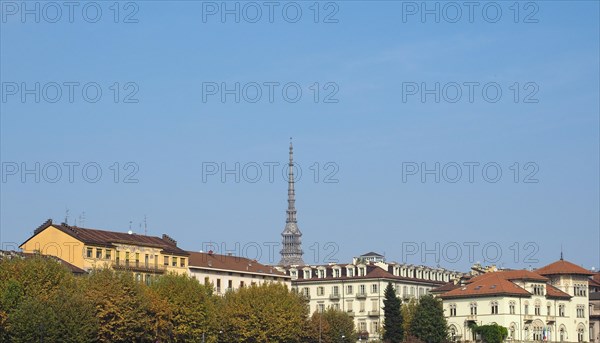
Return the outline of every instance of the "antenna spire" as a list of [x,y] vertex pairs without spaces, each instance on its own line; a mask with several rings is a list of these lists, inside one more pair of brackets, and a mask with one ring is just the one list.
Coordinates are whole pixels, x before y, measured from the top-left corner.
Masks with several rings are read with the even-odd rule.
[[561,243],[560,259],[562,262],[563,258],[563,247]]
[[144,215],[144,235],[147,236],[147,217],[148,216]]
[[282,250],[280,251],[281,257],[280,265],[305,265],[302,258],[303,252],[301,248],[301,238],[302,234],[297,225],[295,202],[294,175],[293,148],[292,139],[290,136],[289,155],[288,188],[288,207],[286,213],[286,224],[282,234]]

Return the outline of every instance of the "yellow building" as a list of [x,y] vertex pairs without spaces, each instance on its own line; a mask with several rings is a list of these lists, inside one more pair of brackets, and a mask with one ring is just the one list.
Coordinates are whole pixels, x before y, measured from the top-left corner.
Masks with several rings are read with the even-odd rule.
[[133,272],[138,280],[149,282],[151,276],[172,272],[180,274],[186,274],[188,270],[189,253],[177,247],[177,242],[166,234],[161,237],[148,236],[131,233],[108,231],[70,226],[64,223],[59,225],[54,223],[49,219],[34,231],[33,235],[19,247],[26,253],[38,252],[42,254],[55,256],[85,270],[96,268],[113,268],[117,270],[127,270]]

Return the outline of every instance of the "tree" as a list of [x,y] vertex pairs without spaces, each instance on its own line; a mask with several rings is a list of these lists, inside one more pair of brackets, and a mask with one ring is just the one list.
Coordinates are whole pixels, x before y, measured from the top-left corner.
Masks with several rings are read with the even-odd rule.
[[219,342],[252,342],[289,343],[304,342],[302,338],[306,336],[308,311],[303,296],[289,290],[285,285],[277,283],[264,283],[258,286],[254,285],[240,288],[236,291],[228,292],[222,299],[218,308],[219,316],[219,326],[218,330],[223,332],[219,336]]
[[153,283],[150,287],[153,291],[168,303],[172,312],[173,338],[175,342],[201,342],[203,334],[206,341],[206,336],[210,334],[215,334],[210,329],[215,325],[212,316],[215,312],[213,308],[212,291],[211,287],[199,283],[197,280],[185,275],[168,274],[161,277]]
[[411,333],[417,338],[427,343],[440,343],[447,339],[448,334],[447,323],[443,313],[442,303],[440,299],[435,298],[431,295],[424,295],[419,300],[410,329]]
[[313,342],[319,342],[319,337],[321,337],[321,343],[327,343],[350,342],[355,342],[359,339],[354,327],[354,320],[348,314],[336,309],[330,307],[322,313],[317,311],[312,314],[310,321],[310,334],[306,341]]
[[384,292],[383,308],[384,312],[384,333],[383,337],[384,341],[391,343],[397,343],[402,342],[404,333],[403,326],[403,320],[401,310],[402,303],[400,298],[397,297],[396,292],[391,283],[388,284]]
[[77,284],[76,280],[69,271],[52,258],[41,257],[21,258],[0,261],[0,310],[3,314],[0,332],[0,341],[16,342],[51,341],[58,341],[71,343],[88,342],[94,340],[98,328],[91,303],[83,294]]
[[94,305],[96,317],[99,323],[97,342],[134,342],[152,338],[153,326],[148,315],[151,311],[150,302],[145,293],[142,285],[135,281],[132,273],[124,272],[118,272],[108,269],[93,270],[87,278],[83,279],[82,284],[86,297],[91,300]]
[[402,315],[403,322],[404,336],[407,337],[411,335],[410,327],[415,314],[418,303],[417,298],[411,298],[406,302],[402,303],[401,311]]
[[479,334],[484,342],[489,343],[501,343],[507,338],[508,334],[508,329],[504,327],[494,323],[494,324],[479,326],[475,324],[470,325],[470,327],[475,334]]

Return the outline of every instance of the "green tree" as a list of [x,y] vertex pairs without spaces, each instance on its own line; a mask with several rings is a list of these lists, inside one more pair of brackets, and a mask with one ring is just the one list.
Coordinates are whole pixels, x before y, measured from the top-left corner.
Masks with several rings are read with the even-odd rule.
[[311,317],[310,324],[309,337],[305,341],[314,342],[319,342],[319,337],[321,337],[321,343],[327,343],[350,342],[356,342],[358,338],[354,325],[354,320],[348,314],[330,307],[322,313],[315,311]]
[[219,342],[252,342],[289,343],[304,342],[302,338],[306,337],[308,312],[304,298],[300,295],[289,290],[285,285],[277,283],[264,283],[260,285],[253,285],[229,292],[221,299],[219,309],[219,326],[217,330],[222,333],[219,337]]
[[212,297],[212,287],[199,283],[197,280],[185,275],[168,274],[155,281],[150,287],[153,291],[167,302],[171,308],[173,329],[172,334],[174,342],[202,342],[202,336],[205,335],[205,342],[208,341],[207,337],[214,334],[212,328],[215,322],[213,316],[215,313]]
[[440,299],[435,298],[431,295],[425,295],[420,298],[411,324],[410,331],[412,335],[424,342],[429,343],[439,343],[445,341],[448,335],[447,323],[443,313],[442,303]]
[[0,333],[0,341],[16,342],[49,341],[58,341],[72,343],[93,341],[98,327],[91,302],[85,297],[72,274],[55,260],[45,257],[35,257],[26,259],[18,258],[0,261],[0,306],[3,317]]
[[384,341],[391,343],[397,343],[402,342],[404,333],[403,324],[403,320],[401,310],[402,303],[400,298],[397,297],[395,289],[389,282],[384,292],[383,308],[384,312],[384,333],[383,337]]
[[404,336],[407,337],[411,335],[410,328],[415,313],[417,308],[418,303],[417,299],[413,297],[406,302],[402,303],[401,311],[402,315],[403,321]]
[[508,334],[508,329],[504,327],[494,323],[494,324],[479,326],[473,323],[470,327],[474,333],[481,335],[482,340],[487,343],[501,343],[507,338]]

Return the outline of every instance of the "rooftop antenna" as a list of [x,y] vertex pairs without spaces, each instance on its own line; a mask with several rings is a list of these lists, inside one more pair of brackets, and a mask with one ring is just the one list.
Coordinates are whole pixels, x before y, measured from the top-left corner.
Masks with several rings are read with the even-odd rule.
[[69,214],[69,210],[70,209],[66,208],[65,215],[65,224],[68,224]]
[[144,235],[147,236],[147,217],[148,216],[144,215]]
[[563,247],[561,243],[560,258],[561,262],[563,259]]
[[132,226],[132,222],[130,219],[129,224],[129,231],[133,231],[131,230]]

